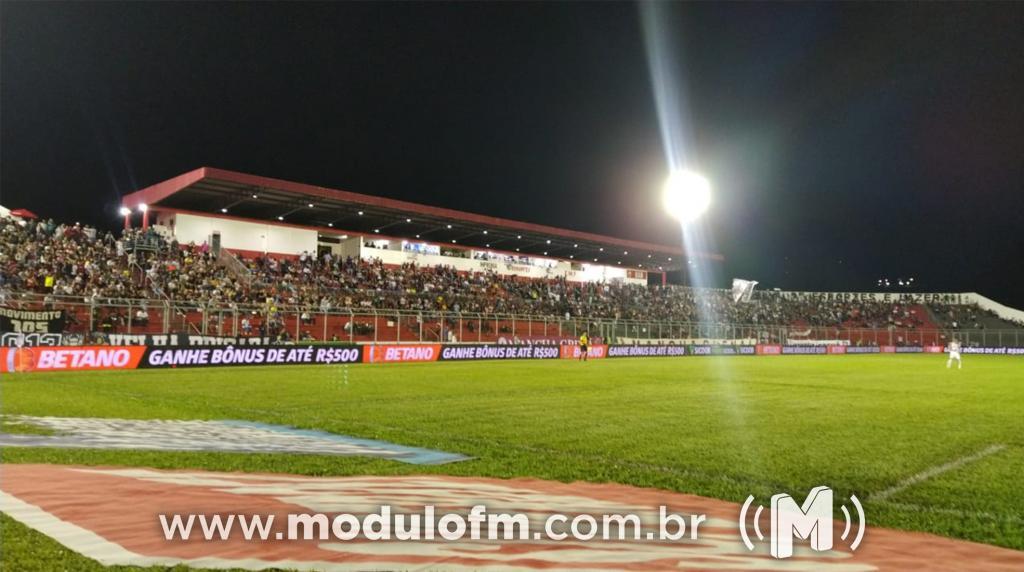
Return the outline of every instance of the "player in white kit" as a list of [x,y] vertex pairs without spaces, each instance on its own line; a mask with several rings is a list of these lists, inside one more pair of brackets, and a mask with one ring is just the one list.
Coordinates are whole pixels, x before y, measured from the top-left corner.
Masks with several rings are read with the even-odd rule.
[[949,356],[947,362],[947,368],[950,368],[953,361],[955,359],[958,365],[958,369],[962,369],[962,361],[960,352],[961,348],[960,342],[954,339],[949,343],[948,348]]

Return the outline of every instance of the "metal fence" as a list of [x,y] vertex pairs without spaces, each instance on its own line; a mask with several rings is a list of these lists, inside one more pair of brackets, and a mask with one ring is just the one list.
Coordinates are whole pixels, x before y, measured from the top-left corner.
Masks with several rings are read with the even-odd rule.
[[181,333],[231,337],[258,336],[363,343],[461,342],[465,343],[526,342],[575,338],[587,331],[590,337],[613,343],[659,344],[706,343],[743,340],[753,343],[810,343],[839,340],[854,345],[940,345],[954,338],[969,346],[1024,346],[1024,329],[948,329],[815,327],[761,324],[729,324],[580,317],[428,311],[408,311],[363,307],[326,310],[301,306],[277,305],[212,304],[173,300],[62,297],[7,293],[0,301],[1,306],[25,310],[65,310],[66,333],[145,334]]

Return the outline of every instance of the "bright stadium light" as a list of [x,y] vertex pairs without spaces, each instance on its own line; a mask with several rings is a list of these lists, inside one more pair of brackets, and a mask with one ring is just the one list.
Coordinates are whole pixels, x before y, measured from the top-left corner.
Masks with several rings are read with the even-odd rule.
[[119,214],[124,217],[126,217],[130,215],[131,214],[131,210],[127,207],[121,207],[119,210]]
[[663,187],[663,204],[670,215],[684,223],[692,222],[702,215],[709,208],[711,200],[710,184],[707,179],[693,172],[684,170],[673,172],[666,181]]
[[145,213],[148,209],[148,205],[144,203],[140,204],[139,204],[137,208],[138,208],[139,212]]

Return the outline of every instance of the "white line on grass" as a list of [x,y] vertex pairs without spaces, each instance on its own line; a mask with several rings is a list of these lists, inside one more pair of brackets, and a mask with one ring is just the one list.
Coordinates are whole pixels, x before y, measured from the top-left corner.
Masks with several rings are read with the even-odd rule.
[[890,500],[882,500],[881,504],[888,507],[915,513],[926,513],[953,516],[962,519],[969,518],[1024,525],[1024,519],[1013,515],[997,514],[985,511],[975,511],[958,509],[924,506],[916,504],[895,502]]
[[983,458],[999,452],[1007,447],[1002,444],[994,444],[976,453],[958,458],[946,463],[926,469],[901,481],[892,487],[870,495],[869,499],[877,501],[886,499],[918,483],[941,474],[979,460]]

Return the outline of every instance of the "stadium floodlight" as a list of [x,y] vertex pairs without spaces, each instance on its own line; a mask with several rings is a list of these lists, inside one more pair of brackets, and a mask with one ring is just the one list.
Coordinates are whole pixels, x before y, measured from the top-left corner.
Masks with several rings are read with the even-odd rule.
[[682,170],[674,172],[667,179],[663,187],[663,204],[670,215],[683,223],[688,223],[697,219],[709,208],[711,200],[711,193],[710,184],[706,178],[694,172]]
[[131,211],[128,207],[122,206],[119,210],[119,214],[124,217],[127,217],[131,215]]
[[137,207],[139,211],[140,212],[144,213],[148,211],[148,205],[144,203],[140,203]]

